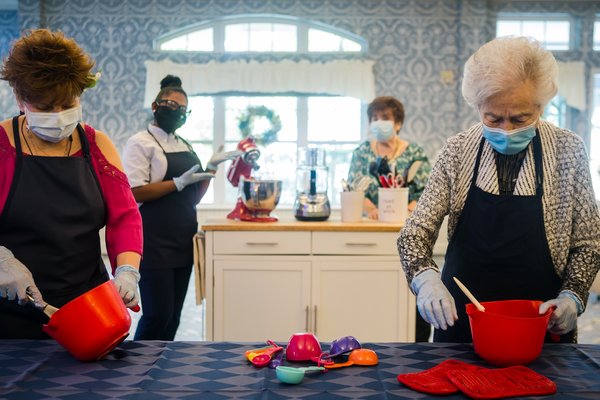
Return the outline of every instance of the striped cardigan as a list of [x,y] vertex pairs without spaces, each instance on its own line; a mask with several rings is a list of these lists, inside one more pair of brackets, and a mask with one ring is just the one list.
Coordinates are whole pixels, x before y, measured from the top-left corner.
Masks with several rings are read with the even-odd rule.
[[[555,126],[548,122],[540,121],[539,130],[543,152],[544,193],[543,198],[544,226],[553,263],[557,273],[562,280],[562,289],[573,293],[585,308],[590,287],[600,266],[600,218],[593,191],[587,153],[581,138],[572,132]],[[432,258],[432,250],[444,217],[448,214],[448,241],[452,237],[465,202],[472,177],[477,152],[482,136],[482,124],[478,123],[468,130],[449,138],[431,173],[429,181],[414,211],[400,232],[397,243],[401,260],[409,285],[415,276],[428,269],[440,270]],[[476,184],[484,191],[495,194],[499,193],[493,149],[485,142],[481,158],[480,169]],[[516,195],[535,195],[535,175],[532,145],[530,145],[517,180],[515,190]]]

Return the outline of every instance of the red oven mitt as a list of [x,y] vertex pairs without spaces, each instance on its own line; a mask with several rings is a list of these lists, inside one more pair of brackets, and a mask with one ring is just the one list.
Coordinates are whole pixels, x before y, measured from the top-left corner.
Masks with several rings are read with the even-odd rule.
[[548,395],[556,393],[557,389],[555,383],[549,379],[524,366],[515,366],[506,368],[494,369],[471,370],[459,369],[447,371],[447,376],[456,387],[467,396],[474,399],[498,399],[508,397],[538,395]]
[[447,376],[447,372],[456,370],[465,371],[475,371],[485,369],[485,368],[477,366],[456,360],[446,360],[436,366],[424,371],[414,373],[400,374],[397,377],[398,381],[403,384],[414,390],[425,393],[439,395],[453,394],[460,391],[450,380]]

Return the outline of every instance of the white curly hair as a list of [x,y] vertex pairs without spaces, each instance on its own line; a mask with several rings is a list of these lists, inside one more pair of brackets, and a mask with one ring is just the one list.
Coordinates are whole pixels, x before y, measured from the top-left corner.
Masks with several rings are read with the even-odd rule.
[[558,65],[552,53],[542,47],[541,43],[532,38],[512,36],[507,36],[494,39],[480,47],[465,63],[462,85],[462,95],[471,106],[478,108],[494,95],[513,90],[528,81],[532,82],[536,89],[536,103],[544,108],[557,92]]

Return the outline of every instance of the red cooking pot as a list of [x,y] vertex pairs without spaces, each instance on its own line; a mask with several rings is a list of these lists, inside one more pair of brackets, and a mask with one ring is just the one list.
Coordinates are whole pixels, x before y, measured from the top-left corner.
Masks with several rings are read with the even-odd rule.
[[63,306],[50,317],[49,323],[43,326],[43,331],[53,338],[76,358],[81,361],[92,361],[100,359],[112,350],[128,336],[131,323],[131,318],[112,281],[108,281],[77,297]]

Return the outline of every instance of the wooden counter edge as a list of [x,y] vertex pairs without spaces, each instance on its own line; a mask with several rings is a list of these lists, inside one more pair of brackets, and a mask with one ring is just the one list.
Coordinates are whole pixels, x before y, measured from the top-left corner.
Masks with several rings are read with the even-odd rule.
[[199,227],[203,231],[331,231],[335,232],[339,231],[344,232],[399,232],[402,227],[401,223],[388,223],[371,220],[364,218],[361,222],[352,223],[342,222],[334,219],[325,221],[313,222],[307,222],[292,220],[283,220],[276,222],[251,222],[223,219],[216,219],[208,220]]

